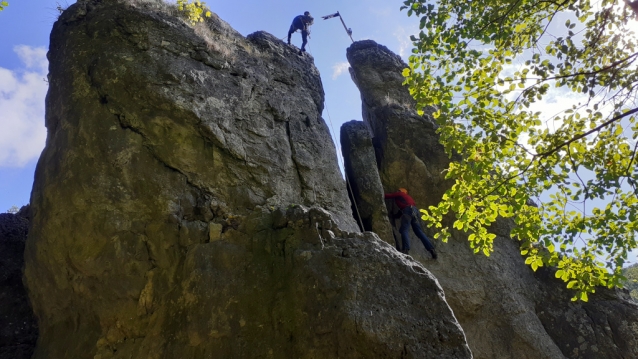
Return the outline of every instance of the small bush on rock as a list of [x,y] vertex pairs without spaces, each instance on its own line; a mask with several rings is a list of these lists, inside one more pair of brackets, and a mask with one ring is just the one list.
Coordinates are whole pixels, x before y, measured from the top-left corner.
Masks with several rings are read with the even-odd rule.
[[186,15],[189,22],[193,25],[204,21],[204,17],[211,17],[211,12],[204,2],[197,0],[191,3],[190,0],[177,0],[178,10]]

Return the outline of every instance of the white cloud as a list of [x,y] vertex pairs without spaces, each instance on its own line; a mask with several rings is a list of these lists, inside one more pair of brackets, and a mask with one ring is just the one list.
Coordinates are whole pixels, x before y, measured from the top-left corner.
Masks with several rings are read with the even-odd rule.
[[45,100],[48,85],[46,81],[48,62],[46,58],[46,49],[41,47],[36,48],[22,45],[13,48],[25,66],[21,69],[11,70],[0,67],[0,129],[0,167],[21,167],[30,161],[38,157],[44,147],[46,139],[46,130],[44,126]]
[[333,66],[333,70],[332,79],[336,79],[338,77],[343,73],[347,71],[349,67],[349,63],[347,62],[341,62],[334,65]]
[[19,45],[14,47],[14,50],[18,55],[28,69],[34,68],[39,71],[46,74],[48,71],[48,61],[46,57],[47,52],[45,48],[41,47],[36,48],[24,45]]
[[419,30],[417,26],[411,26],[405,27],[400,25],[394,32],[393,34],[397,41],[399,50],[397,51],[402,58],[406,59],[409,54],[414,46],[410,38],[411,35],[415,35],[419,33]]

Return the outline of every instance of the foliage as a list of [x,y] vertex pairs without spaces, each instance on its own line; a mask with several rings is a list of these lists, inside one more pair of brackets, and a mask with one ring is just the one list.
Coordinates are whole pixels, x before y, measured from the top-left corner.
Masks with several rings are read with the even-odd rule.
[[0,11],[5,10],[3,9],[9,5],[7,1],[0,1]]
[[205,17],[211,17],[211,12],[205,2],[201,2],[197,0],[191,3],[190,0],[177,0],[178,10],[184,13],[191,25],[195,25],[199,22],[203,22]]
[[15,214],[19,212],[19,208],[17,206],[13,205],[10,209],[7,210],[7,213]]
[[[439,204],[423,211],[423,219],[441,230],[437,237],[448,240],[451,228],[469,233],[469,242],[475,252],[492,253],[494,235],[489,228],[498,217],[512,218],[517,225],[510,235],[521,241],[521,253],[533,270],[546,264],[559,267],[556,275],[578,292],[573,299],[587,300],[587,294],[594,292],[597,285],[617,286],[622,277],[622,266],[629,251],[637,246],[638,214],[636,149],[638,132],[635,115],[638,75],[635,62],[638,57],[636,38],[628,26],[634,23],[632,10],[619,0],[604,0],[595,4],[589,0],[487,0],[465,1],[438,0],[432,3],[422,0],[406,0],[402,9],[420,17],[420,33],[412,38],[415,48],[403,75],[421,109],[432,105],[441,141],[448,153],[464,160],[452,160],[446,175],[455,182]],[[560,113],[544,113],[538,102],[553,100],[566,102]],[[454,222],[443,221],[449,212],[456,216]],[[532,199],[543,204],[536,207]]]
[[628,289],[632,298],[638,302],[638,264],[635,264],[627,268],[623,269],[623,273],[627,280],[623,282],[624,287]]

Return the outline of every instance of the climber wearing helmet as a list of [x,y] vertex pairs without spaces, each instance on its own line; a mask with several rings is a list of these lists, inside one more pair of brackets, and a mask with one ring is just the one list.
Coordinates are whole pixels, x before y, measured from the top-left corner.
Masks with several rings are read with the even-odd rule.
[[422,242],[424,246],[430,253],[433,259],[437,259],[437,254],[431,242],[422,230],[418,220],[418,211],[415,206],[415,202],[412,197],[408,195],[407,189],[403,188],[399,188],[398,192],[385,194],[385,199],[394,199],[402,214],[401,219],[401,223],[399,231],[401,233],[402,241],[402,248],[401,252],[407,254],[410,248],[409,230],[411,226],[416,235]]
[[291,35],[298,30],[301,30],[302,38],[302,46],[299,52],[300,56],[305,51],[305,47],[307,43],[307,38],[310,32],[309,28],[313,23],[314,19],[310,15],[310,14],[307,10],[303,15],[299,15],[294,18],[288,32],[288,45],[292,44],[291,43]]

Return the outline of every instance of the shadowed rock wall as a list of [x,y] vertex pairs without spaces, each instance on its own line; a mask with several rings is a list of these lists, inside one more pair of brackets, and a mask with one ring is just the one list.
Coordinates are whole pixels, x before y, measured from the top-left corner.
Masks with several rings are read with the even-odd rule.
[[[590,303],[571,303],[572,294],[550,275],[535,274],[525,265],[516,242],[509,238],[512,222],[507,220],[498,220],[492,228],[497,237],[495,241],[495,252],[489,257],[474,255],[468,244],[466,234],[454,231],[448,244],[437,243],[439,258],[435,261],[430,260],[420,242],[414,239],[411,254],[434,274],[444,288],[447,300],[465,331],[469,345],[475,358],[638,358],[638,306],[619,291],[601,290],[590,298]],[[436,133],[437,126],[427,108],[424,117],[417,114],[413,100],[403,83],[402,70],[408,66],[396,55],[383,46],[369,40],[354,43],[347,51],[351,75],[361,92],[364,122],[372,129],[377,162],[368,164],[373,174],[377,167],[385,192],[395,191],[400,187],[406,187],[421,208],[437,204],[450,184],[443,177],[449,162]],[[383,192],[367,193],[366,197],[382,196]],[[429,235],[436,233],[428,228]]]
[[0,359],[27,359],[31,357],[38,336],[37,323],[34,317],[25,288],[22,281],[24,262],[24,249],[27,236],[29,220],[29,209],[26,205],[17,214],[5,213],[0,213]]
[[418,263],[396,254],[393,248],[371,233],[358,234],[326,123],[320,118],[324,96],[319,74],[309,56],[300,57],[280,40],[262,31],[244,38],[216,16],[192,28],[174,14],[172,6],[138,1],[136,7],[112,0],[78,2],[67,9],[54,25],[49,54],[50,74],[46,113],[47,143],[37,167],[31,202],[33,215],[26,251],[26,280],[41,330],[34,358],[400,358],[471,358],[465,339],[435,278]]

